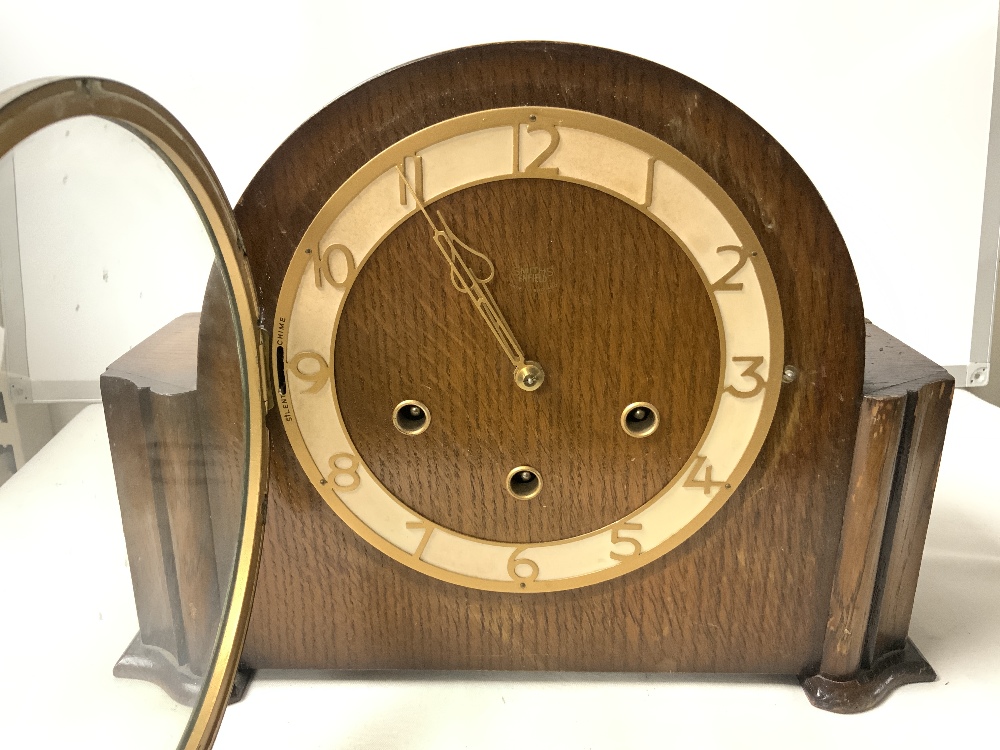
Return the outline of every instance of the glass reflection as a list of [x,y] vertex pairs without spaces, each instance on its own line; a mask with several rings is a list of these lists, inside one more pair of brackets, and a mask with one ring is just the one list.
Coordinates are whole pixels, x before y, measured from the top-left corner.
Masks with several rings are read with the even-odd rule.
[[22,142],[0,162],[0,302],[5,343],[0,375],[0,593],[8,615],[0,623],[6,677],[0,684],[0,746],[174,748],[181,739],[211,662],[230,586],[245,493],[245,417],[241,371],[227,285],[201,217],[169,166],[140,137],[104,119],[84,117],[56,123]]

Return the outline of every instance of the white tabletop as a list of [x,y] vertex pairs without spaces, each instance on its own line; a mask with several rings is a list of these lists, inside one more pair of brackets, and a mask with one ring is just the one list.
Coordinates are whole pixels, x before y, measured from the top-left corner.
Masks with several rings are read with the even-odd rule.
[[[1000,411],[965,392],[956,393],[910,630],[911,638],[940,675],[936,683],[904,686],[873,712],[843,717],[813,709],[794,679],[734,676],[412,672],[259,672],[242,702],[228,708],[216,748],[373,748],[510,750],[656,747],[749,747],[991,746],[1000,734],[1000,484],[990,471],[1000,459]],[[168,747],[188,715],[151,685],[111,678],[110,669],[137,629],[101,408],[90,406],[0,490],[0,595],[5,615],[0,621],[0,747],[61,747],[148,748],[155,737]]]

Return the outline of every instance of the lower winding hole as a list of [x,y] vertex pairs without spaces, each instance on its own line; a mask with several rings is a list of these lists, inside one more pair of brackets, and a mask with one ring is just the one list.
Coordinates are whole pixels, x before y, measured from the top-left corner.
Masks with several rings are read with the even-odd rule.
[[529,466],[519,466],[508,472],[506,484],[507,490],[514,497],[520,499],[530,499],[536,497],[540,492],[542,483],[540,474],[537,470]]

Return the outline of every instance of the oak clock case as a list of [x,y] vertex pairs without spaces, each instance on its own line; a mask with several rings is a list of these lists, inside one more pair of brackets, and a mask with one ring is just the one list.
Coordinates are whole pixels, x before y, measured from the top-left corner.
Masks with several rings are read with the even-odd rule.
[[276,393],[271,426],[268,523],[244,662],[252,667],[736,672],[797,674],[815,704],[838,712],[869,709],[895,685],[934,677],[906,636],[952,385],[946,373],[865,321],[849,253],[821,198],[787,152],[742,112],[709,89],[658,65],[607,50],[559,44],[517,43],[458,50],[417,61],[369,81],[310,118],[264,165],[235,209],[261,306]]

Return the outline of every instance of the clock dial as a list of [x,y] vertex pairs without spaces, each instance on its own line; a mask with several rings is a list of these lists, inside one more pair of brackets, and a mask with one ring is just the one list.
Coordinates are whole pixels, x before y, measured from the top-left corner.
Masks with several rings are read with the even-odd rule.
[[622,575],[665,554],[701,527],[732,494],[757,455],[773,417],[781,382],[783,333],[776,289],[763,250],[742,214],[703,170],[664,142],[619,121],[577,110],[519,107],[473,113],[438,123],[401,140],[368,162],[336,191],[306,230],[286,274],[276,312],[273,340],[280,413],[299,462],[328,505],[361,536],[397,561],[443,580],[483,589],[527,593],[576,587]]

